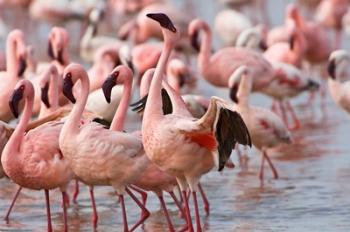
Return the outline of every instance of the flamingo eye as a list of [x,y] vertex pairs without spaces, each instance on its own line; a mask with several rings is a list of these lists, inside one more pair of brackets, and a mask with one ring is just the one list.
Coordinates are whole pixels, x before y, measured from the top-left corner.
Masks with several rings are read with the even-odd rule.
[[267,121],[263,120],[260,120],[259,122],[261,126],[265,129],[268,129],[270,127]]

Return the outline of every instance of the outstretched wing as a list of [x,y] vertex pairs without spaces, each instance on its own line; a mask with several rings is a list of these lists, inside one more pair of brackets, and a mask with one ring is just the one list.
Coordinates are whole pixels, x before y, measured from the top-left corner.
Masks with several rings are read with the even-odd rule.
[[[171,114],[173,110],[172,107],[172,103],[170,97],[165,89],[162,89],[161,91],[162,99],[163,115]],[[148,94],[146,95],[138,101],[130,105],[132,108],[133,106],[132,111],[136,111],[137,113],[141,113],[144,111],[146,104],[148,96]]]

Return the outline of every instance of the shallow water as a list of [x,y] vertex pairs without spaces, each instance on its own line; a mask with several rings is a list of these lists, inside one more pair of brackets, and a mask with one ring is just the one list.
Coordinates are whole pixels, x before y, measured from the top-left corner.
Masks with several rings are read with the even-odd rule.
[[[249,159],[248,168],[242,168],[238,166],[234,169],[227,169],[222,173],[212,172],[203,177],[202,181],[211,205],[210,217],[204,216],[203,209],[201,219],[206,231],[237,231],[241,232],[256,231],[350,231],[350,183],[350,163],[348,138],[350,127],[350,118],[342,111],[337,108],[328,96],[325,101],[325,107],[323,110],[319,100],[311,107],[303,107],[301,103],[305,102],[308,95],[304,94],[293,101],[302,124],[302,128],[293,134],[295,144],[281,147],[269,153],[272,157],[281,178],[274,180],[269,169],[265,169],[265,180],[262,185],[257,177],[260,161],[260,155],[255,149],[249,151]],[[46,217],[44,193],[28,190],[24,190],[20,196],[11,216],[9,225],[0,220],[0,231],[46,231]],[[98,231],[122,231],[122,220],[121,209],[111,187],[95,187],[95,194],[99,216]],[[71,204],[68,213],[69,231],[92,231],[90,219],[92,213],[87,186],[81,186],[81,193],[78,198],[78,205]],[[157,200],[151,192],[149,196],[147,206],[152,214],[143,227],[144,231],[166,231],[167,225]],[[61,193],[57,190],[50,193],[54,231],[63,231],[63,225],[61,205]],[[4,215],[17,186],[3,178],[0,182],[0,214]],[[269,13],[271,20],[274,25],[282,22],[284,5],[289,1],[275,0],[269,0]],[[205,16],[207,21],[211,20],[220,7],[208,0],[208,5],[199,3],[195,10],[197,15]],[[139,217],[139,209],[126,197],[129,223],[133,224]],[[166,199],[175,226],[179,228],[185,223],[179,217],[175,206],[166,194]],[[209,96],[213,94],[226,97],[227,91],[213,88],[201,80],[199,88]],[[252,100],[254,104],[269,107],[270,100],[260,95],[254,95]],[[130,113],[128,129],[135,129],[140,125],[134,122],[138,117]],[[73,184],[69,190],[70,196],[73,191]],[[235,152],[232,160],[237,161]],[[36,42],[36,48],[41,46]],[[201,209],[202,203],[199,199]]]

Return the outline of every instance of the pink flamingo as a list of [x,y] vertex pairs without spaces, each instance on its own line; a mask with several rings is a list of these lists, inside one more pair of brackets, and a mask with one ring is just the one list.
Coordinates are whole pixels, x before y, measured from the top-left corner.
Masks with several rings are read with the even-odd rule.
[[27,80],[22,80],[16,84],[16,86],[10,101],[10,107],[15,117],[18,117],[18,106],[21,100],[25,99],[25,103],[24,112],[19,123],[4,149],[1,159],[5,173],[16,183],[23,187],[36,190],[45,190],[45,194],[47,209],[48,231],[52,231],[52,227],[49,200],[49,190],[59,187],[62,192],[65,231],[67,231],[67,218],[65,202],[67,201],[66,188],[69,182],[74,176],[69,164],[63,157],[58,145],[58,137],[63,124],[59,122],[52,122],[46,123],[26,133],[25,131],[28,123],[31,117],[34,99],[34,89],[32,84]]
[[266,150],[269,148],[274,147],[282,143],[291,143],[291,137],[290,133],[281,119],[276,114],[269,110],[260,107],[250,106],[249,101],[249,96],[252,89],[252,85],[253,79],[249,68],[245,66],[241,66],[234,72],[230,78],[231,85],[239,85],[237,95],[237,100],[234,108],[240,113],[247,124],[248,129],[251,135],[253,145],[262,152],[262,157],[259,178],[262,180],[264,176],[264,163],[266,158],[275,178],[278,179],[278,174],[276,169],[267,154]]
[[[249,134],[241,117],[236,113],[225,108],[223,101],[217,98],[212,98],[207,112],[202,118],[198,119],[192,118],[181,98],[169,88],[169,93],[173,107],[173,114],[163,115],[161,93],[162,82],[166,64],[172,50],[179,38],[179,33],[170,20],[165,14],[160,13],[156,14],[147,14],[147,17],[159,22],[161,26],[164,38],[164,47],[153,77],[145,109],[142,125],[142,137],[144,148],[149,159],[157,165],[162,170],[176,177],[181,190],[185,204],[185,208],[187,227],[188,231],[193,231],[192,221],[190,214],[186,191],[189,184],[193,197],[196,215],[196,219],[197,231],[202,231],[199,216],[197,196],[199,178],[204,174],[208,172],[216,165],[219,171],[223,168],[226,161],[230,155],[233,147],[236,142],[243,144],[250,144],[250,139]],[[225,130],[221,127],[225,124]]]
[[279,42],[272,45],[264,52],[264,57],[271,62],[272,61],[277,61],[286,63],[291,64],[297,67],[301,67],[304,56],[307,49],[307,43],[301,30],[297,28],[294,22],[291,22],[290,28],[291,32],[289,33],[291,37],[289,43],[283,42]]
[[343,16],[347,13],[349,5],[349,4],[348,0],[322,0],[318,6],[316,10],[315,16],[315,20],[324,26],[334,28],[336,31],[335,44],[335,48],[339,48],[341,45],[341,38],[342,22]]
[[[308,91],[316,91],[319,87],[318,83],[312,79],[307,77],[304,72],[292,65],[286,63],[278,62],[271,62],[275,70],[276,78],[265,89],[265,93],[272,98],[278,102],[281,113],[286,126],[292,130],[299,129],[300,125],[300,122],[289,100],[290,99],[297,96],[303,92]],[[288,114],[289,112],[293,120],[294,125],[291,127],[289,127],[287,112]],[[272,107],[275,112],[277,111],[276,105],[274,100]]]
[[0,72],[0,78],[2,81],[0,84],[0,120],[7,122],[13,118],[13,116],[7,103],[12,93],[13,89],[16,84],[20,79],[25,71],[26,65],[26,47],[24,43],[24,37],[23,33],[19,30],[14,30],[10,32],[7,38],[6,47],[6,71]]
[[[145,193],[141,190],[151,191],[154,192],[157,196],[160,202],[166,218],[168,223],[169,231],[175,231],[170,217],[165,204],[163,197],[163,191],[167,191],[171,196],[181,212],[182,210],[181,206],[172,190],[177,186],[176,178],[160,170],[158,167],[148,160],[147,156],[143,156],[148,161],[146,167],[140,177],[131,183],[141,189],[143,190],[132,188],[141,193],[143,200],[143,205],[147,204],[146,203],[147,197],[147,193]],[[130,90],[132,87],[132,75],[127,75],[122,78],[118,78],[119,74],[115,76],[115,74],[126,68],[119,66],[114,69],[109,77],[105,81],[103,85],[103,89],[106,101],[110,103],[111,99],[111,94],[112,88],[116,85],[120,83],[124,84],[124,89],[127,95],[122,99],[126,99],[122,104],[128,104],[130,97]],[[112,130],[116,130],[115,127],[117,127],[118,131],[123,130],[125,115],[126,117],[126,107],[122,114],[116,114],[113,119],[112,126],[109,128]],[[146,79],[153,74],[152,70],[145,72]],[[139,134],[141,139],[141,131],[136,131],[132,134]],[[116,126],[118,124],[122,124],[121,126]],[[121,104],[120,107],[124,107]]]
[[[199,19],[194,19],[189,26],[189,34],[192,39],[192,45],[199,50],[198,59],[198,69],[205,79],[212,84],[218,87],[228,87],[228,80],[233,71],[241,65],[245,65],[252,67],[253,83],[253,90],[255,91],[262,90],[273,79],[274,75],[272,67],[268,61],[260,54],[250,49],[231,47],[221,49],[211,56],[211,42],[212,38],[211,31],[207,23]],[[203,31],[203,37],[200,46],[198,46],[197,39],[200,31]]]
[[[112,129],[118,131],[107,130],[102,126],[94,122],[86,123],[80,127],[79,123],[89,94],[89,80],[86,72],[79,64],[69,64],[64,71],[64,77],[63,92],[68,99],[75,104],[62,129],[59,140],[60,147],[64,156],[69,162],[74,172],[82,182],[90,186],[90,192],[92,200],[93,210],[93,223],[96,228],[97,222],[96,206],[93,197],[93,185],[108,185],[112,186],[120,198],[123,213],[124,231],[129,231],[124,200],[124,191],[131,197],[143,211],[143,217],[130,229],[132,231],[145,221],[149,215],[148,211],[126,186],[139,176],[145,167],[144,151],[141,139],[137,136],[119,131],[123,124],[125,116],[121,116],[128,106],[125,96],[131,95],[131,89],[126,89],[123,100],[115,114],[120,120],[111,125]],[[132,75],[130,69],[123,69],[113,74],[123,80],[125,75]],[[76,100],[73,94],[73,90],[74,84],[79,80],[81,84],[81,91]]]

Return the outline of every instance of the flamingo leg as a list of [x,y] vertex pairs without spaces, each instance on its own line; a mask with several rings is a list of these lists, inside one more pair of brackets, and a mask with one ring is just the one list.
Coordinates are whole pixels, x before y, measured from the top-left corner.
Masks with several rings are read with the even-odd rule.
[[9,220],[9,217],[15,203],[18,197],[20,192],[21,192],[22,188],[21,185],[16,192],[9,208],[4,219],[8,224]]
[[193,226],[191,217],[190,212],[188,200],[187,196],[187,192],[188,191],[184,190],[183,189],[182,194],[184,201],[185,206],[186,222],[187,220],[186,227],[183,229],[193,232]]
[[80,191],[79,184],[78,180],[75,180],[75,190],[73,194],[73,201],[76,205],[77,203],[77,198],[79,194]]
[[185,213],[183,207],[181,205],[181,201],[180,203],[176,196],[174,192],[172,191],[169,192],[169,193],[172,198],[174,201],[179,210],[180,214],[180,217],[183,218],[185,217]]
[[263,151],[263,155],[266,159],[273,173],[274,178],[277,179],[278,179],[278,173],[272,162],[266,152],[267,151]]
[[141,219],[132,227],[130,231],[134,231],[139,225],[143,224],[143,223],[150,215],[150,213],[145,207],[137,198],[127,187],[126,190],[126,191],[131,198],[132,198],[142,211],[143,212],[142,215],[143,215]]
[[[145,207],[146,206],[147,198],[147,193],[141,189],[134,186],[128,186],[132,189],[140,194],[142,199],[142,203]],[[145,211],[142,211],[141,218],[142,218],[146,217],[145,213],[143,212]]]
[[64,231],[66,232],[68,231],[67,218],[67,212],[66,205],[67,197],[68,197],[65,191],[62,191],[62,199],[63,203],[62,205],[63,209],[64,225]]
[[124,228],[124,232],[128,232],[129,231],[128,226],[126,211],[124,199],[124,196],[123,195],[119,195],[119,199],[121,204],[122,210],[123,220]]
[[281,112],[282,119],[287,128],[288,128],[288,120],[285,108],[283,102],[279,102],[279,105]]
[[259,178],[261,181],[264,179],[264,170],[265,156],[266,155],[262,154],[261,161],[260,169]]
[[193,199],[195,208],[195,218],[197,230],[197,232],[202,232],[202,230],[200,220],[199,210],[197,198],[196,193],[196,191],[193,191],[192,194]]
[[157,195],[158,198],[160,202],[166,218],[168,224],[168,228],[170,232],[175,232],[175,230],[173,226],[172,221],[169,215],[169,213],[167,209],[166,205],[163,198],[163,197],[162,193],[161,195]]
[[199,183],[198,182],[198,187],[203,201],[205,212],[207,216],[210,214],[210,207],[209,202],[203,189],[201,184]]
[[47,226],[47,230],[48,232],[52,232],[53,231],[52,228],[51,216],[50,207],[49,192],[49,190],[45,189],[45,197],[46,201],[47,215],[47,221],[48,225]]
[[294,110],[294,109],[290,103],[289,101],[290,100],[286,101],[287,110],[291,113],[292,118],[294,122],[294,126],[290,129],[295,130],[296,130],[300,128],[300,122]]
[[91,187],[90,185],[89,189],[91,201],[93,210],[93,214],[92,218],[93,228],[97,228],[98,217],[95,201],[93,189],[92,185]]

